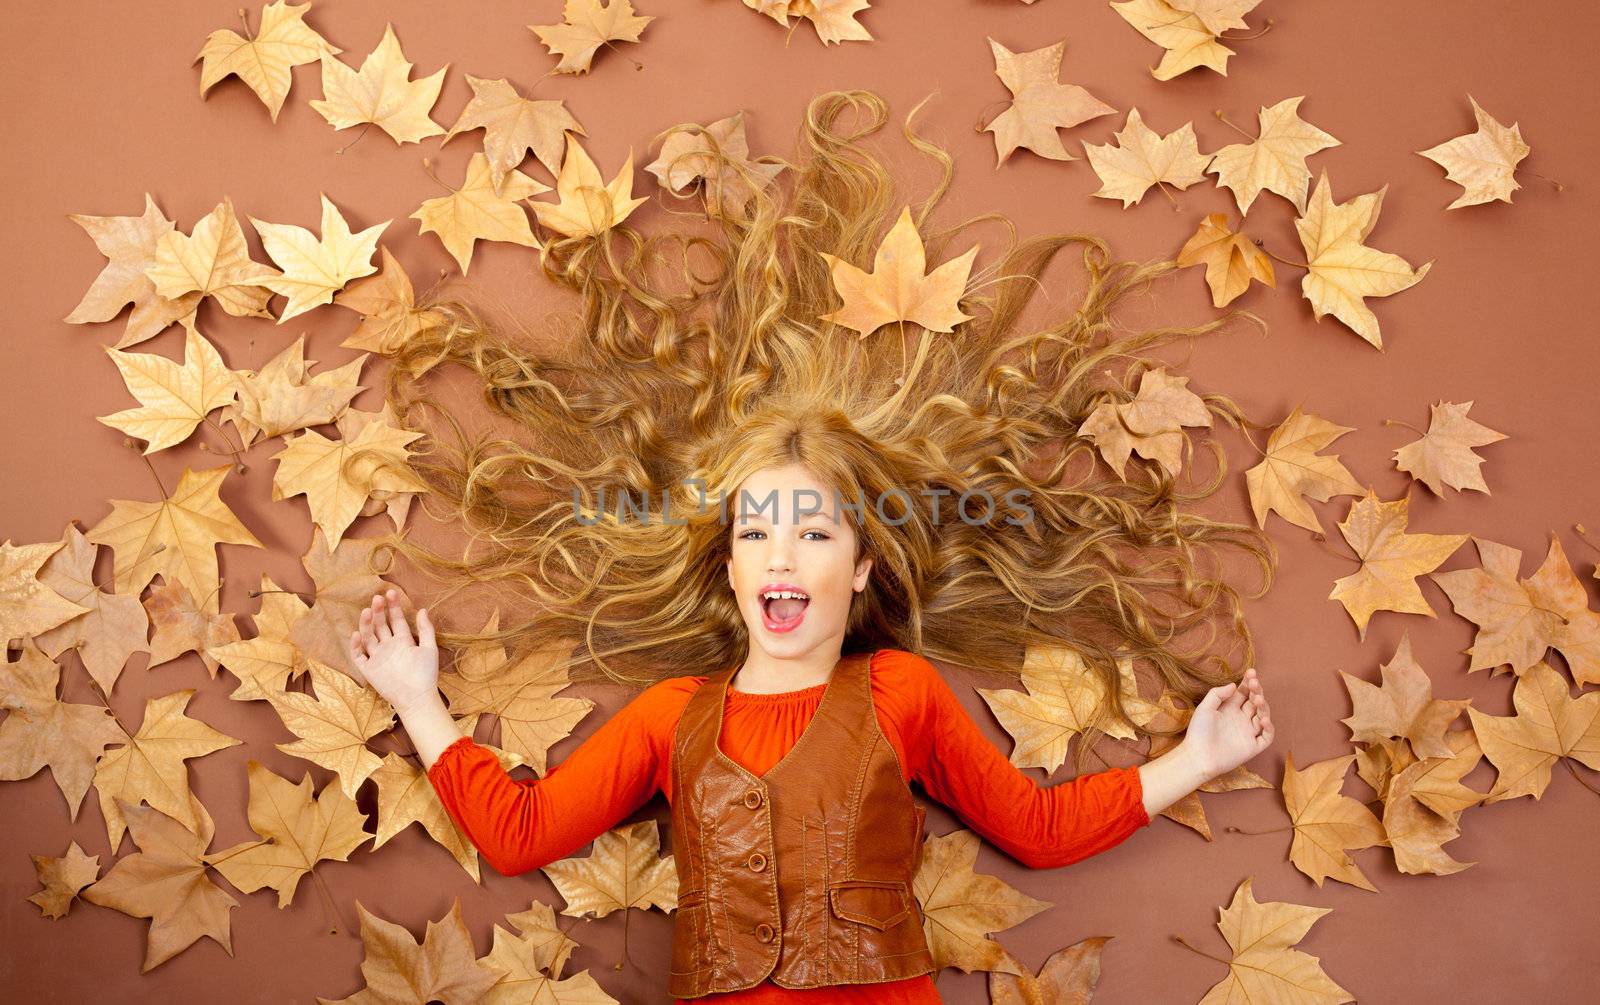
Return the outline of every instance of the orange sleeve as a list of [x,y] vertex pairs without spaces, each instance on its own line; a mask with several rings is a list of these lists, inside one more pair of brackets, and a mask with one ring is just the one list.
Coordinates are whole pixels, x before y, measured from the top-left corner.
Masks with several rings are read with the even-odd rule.
[[884,669],[903,678],[909,700],[903,704],[901,727],[911,774],[933,798],[950,807],[980,835],[1031,868],[1053,868],[1069,864],[1114,847],[1151,820],[1143,806],[1142,784],[1137,767],[1119,767],[1080,776],[1046,787],[1017,767],[982,733],[933,664],[916,654],[896,650],[885,654]]
[[681,677],[661,681],[637,695],[541,778],[513,779],[491,750],[466,735],[448,745],[428,771],[428,777],[450,816],[497,871],[508,876],[518,875],[567,856],[611,828],[653,796],[668,775],[671,739],[688,694]]

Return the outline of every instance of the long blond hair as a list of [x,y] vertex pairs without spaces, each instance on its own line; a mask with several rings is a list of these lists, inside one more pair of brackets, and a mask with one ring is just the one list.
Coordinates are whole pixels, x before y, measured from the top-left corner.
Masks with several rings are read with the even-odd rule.
[[[1127,402],[1147,361],[1139,350],[1217,329],[1241,311],[1192,327],[1154,327],[1113,337],[1112,307],[1176,267],[1173,262],[1113,262],[1105,241],[1086,233],[1051,234],[1018,243],[1009,220],[989,213],[929,234],[924,225],[953,177],[953,159],[903,125],[905,139],[943,167],[938,186],[913,212],[933,264],[957,232],[985,218],[1002,221],[1012,238],[997,265],[973,275],[954,334],[890,324],[867,336],[819,318],[839,306],[823,251],[864,266],[900,210],[890,173],[861,141],[887,121],[885,102],[869,91],[825,92],[811,101],[799,137],[805,159],[769,182],[728,160],[751,184],[747,212],[712,214],[719,239],[641,234],[623,222],[601,237],[559,237],[547,243],[542,272],[581,297],[577,335],[549,351],[496,330],[466,297],[426,298],[433,322],[397,350],[386,392],[402,424],[427,432],[418,412],[428,408],[453,428],[454,445],[425,436],[415,467],[431,487],[428,513],[471,532],[470,546],[457,558],[394,536],[401,555],[446,585],[435,606],[471,586],[489,587],[503,616],[499,631],[448,630],[443,645],[502,644],[515,654],[557,646],[574,681],[605,680],[641,687],[670,676],[707,673],[741,663],[750,642],[724,570],[731,545],[726,506],[743,480],[759,468],[799,462],[847,499],[889,500],[883,512],[847,513],[873,566],[869,586],[852,601],[845,652],[891,647],[1016,678],[1029,647],[1070,647],[1106,685],[1105,718],[1121,718],[1116,660],[1154,667],[1148,698],[1166,686],[1190,701],[1254,663],[1254,649],[1236,591],[1219,573],[1202,573],[1202,554],[1232,544],[1257,557],[1266,591],[1277,563],[1270,541],[1250,524],[1220,522],[1181,508],[1216,491],[1227,465],[1219,447],[1213,481],[1186,495],[1159,465],[1132,464],[1127,482],[1096,462],[1080,426],[1100,402]],[[1048,327],[1020,332],[1018,321],[1055,253],[1080,247],[1087,283],[1077,308]],[[469,370],[491,412],[512,422],[514,437],[468,430],[425,389],[435,370],[451,363]],[[951,519],[956,498],[981,491],[996,501],[1025,495],[1031,520]],[[1243,659],[1231,664],[1215,652],[1215,630],[1197,647],[1179,647],[1180,634],[1219,619],[1244,642]],[[682,243],[681,280],[667,290],[650,275],[662,243]],[[1210,413],[1255,429],[1226,395],[1204,395]],[[652,518],[640,519],[603,502],[648,499]],[[709,255],[717,274],[703,280],[690,265],[691,247]],[[851,108],[866,120],[848,133],[837,122]],[[1129,362],[1120,382],[1105,367],[1118,358]],[[1085,476],[1062,484],[1074,460]]]

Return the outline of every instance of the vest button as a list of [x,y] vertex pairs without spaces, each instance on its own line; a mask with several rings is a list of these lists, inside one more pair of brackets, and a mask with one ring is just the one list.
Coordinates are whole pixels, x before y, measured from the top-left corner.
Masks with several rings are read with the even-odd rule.
[[754,871],[760,872],[766,867],[767,861],[765,856],[761,852],[756,852],[751,854],[747,861],[749,868]]
[[746,806],[752,809],[757,809],[761,806],[763,799],[761,792],[757,789],[753,789],[746,792],[744,798],[744,802]]
[[757,935],[759,940],[764,943],[770,943],[774,936],[774,930],[769,924],[763,923],[757,926]]

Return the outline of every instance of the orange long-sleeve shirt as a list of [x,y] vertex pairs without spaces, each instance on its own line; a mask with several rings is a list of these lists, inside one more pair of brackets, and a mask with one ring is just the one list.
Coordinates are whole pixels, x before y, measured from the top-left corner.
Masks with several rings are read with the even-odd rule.
[[[1030,868],[1050,868],[1068,864],[1113,847],[1148,823],[1138,768],[1112,768],[1044,788],[1016,767],[984,736],[934,666],[922,656],[886,648],[872,658],[870,682],[876,716],[909,781],[917,781],[931,797],[953,809],[976,832]],[[449,813],[496,870],[514,876],[570,855],[635,811],[659,789],[672,801],[670,755],[678,720],[691,694],[707,676],[682,676],[659,681],[636,696],[540,779],[512,779],[489,749],[464,736],[444,749],[427,774]],[[819,705],[826,683],[786,693],[748,693],[729,687],[719,749],[758,777],[775,765],[796,742]],[[767,981],[750,988],[694,1000],[718,1005],[903,1003],[913,1005],[940,1002],[931,974],[884,983],[791,990]]]

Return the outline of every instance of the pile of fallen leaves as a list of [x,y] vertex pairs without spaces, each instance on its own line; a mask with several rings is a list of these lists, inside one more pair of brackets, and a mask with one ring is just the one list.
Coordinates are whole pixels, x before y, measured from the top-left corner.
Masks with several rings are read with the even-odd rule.
[[[231,893],[273,889],[284,907],[308,874],[332,907],[316,865],[375,850],[415,822],[479,882],[479,855],[442,806],[413,753],[373,751],[374,740],[398,741],[394,710],[346,666],[343,647],[362,608],[381,587],[370,540],[345,536],[357,517],[385,513],[400,528],[422,483],[407,464],[414,438],[387,413],[352,410],[369,354],[389,354],[430,321],[400,263],[377,242],[392,220],[355,233],[324,195],[319,233],[249,217],[271,264],[254,261],[231,198],[183,233],[148,198],[141,216],[73,216],[109,261],[66,321],[105,323],[133,305],[111,355],[137,405],[99,417],[152,455],[191,439],[203,422],[231,462],[181,474],[170,493],[152,462],[154,498],[120,501],[87,532],[69,523],[59,541],[0,546],[0,637],[9,643],[0,689],[0,779],[23,779],[48,766],[74,818],[94,786],[114,856],[128,833],[137,847],[105,871],[74,841],[61,856],[33,856],[42,888],[30,898],[49,919],[65,916],[75,898],[149,920],[146,972],[206,935],[231,950]],[[1332,585],[1361,637],[1376,611],[1434,616],[1415,580],[1428,573],[1479,631],[1467,669],[1515,674],[1514,717],[1485,716],[1463,699],[1438,699],[1406,636],[1375,684],[1346,673],[1353,752],[1298,768],[1286,753],[1282,792],[1292,834],[1287,858],[1320,885],[1326,877],[1374,891],[1348,852],[1389,847],[1400,872],[1446,875],[1469,867],[1444,851],[1469,807],[1544,792],[1556,761],[1600,769],[1600,691],[1574,698],[1547,653],[1558,651],[1577,685],[1600,683],[1600,618],[1554,536],[1542,568],[1524,580],[1517,549],[1475,537],[1481,568],[1433,573],[1470,535],[1408,531],[1407,496],[1381,501],[1324,448],[1352,428],[1296,409],[1274,430],[1245,483],[1260,526],[1271,512],[1323,539],[1311,501],[1357,495],[1339,526],[1358,568]],[[309,102],[335,129],[375,125],[402,144],[484,130],[460,186],[409,214],[468,272],[477,240],[545,248],[535,229],[601,240],[634,210],[632,154],[608,183],[579,142],[587,133],[561,101],[524,98],[508,81],[468,77],[474,96],[448,131],[430,118],[447,68],[415,81],[392,27],[356,71],[304,19],[311,4],[265,5],[256,32],[213,31],[199,53],[201,94],[233,75],[258,94],[276,123],[297,65],[319,63],[324,97]],[[1311,193],[1306,158],[1340,141],[1300,118],[1296,96],[1261,109],[1258,135],[1202,155],[1191,122],[1160,136],[1131,108],[1114,144],[1083,147],[1105,197],[1136,204],[1150,187],[1186,189],[1209,173],[1234,193],[1242,220],[1262,191],[1289,201],[1304,249],[1302,291],[1318,320],[1329,313],[1380,349],[1378,320],[1364,302],[1416,284],[1429,270],[1367,246],[1385,189],[1335,204],[1325,170]],[[418,942],[405,928],[360,910],[367,988],[347,1001],[611,1000],[590,975],[560,976],[574,946],[549,906],[535,900],[480,958],[456,907]],[[1104,935],[1061,949],[1034,975],[991,937],[1050,906],[974,869],[979,837],[965,829],[928,838],[915,886],[936,966],[990,972],[993,1001],[1088,1000],[1099,977]],[[297,740],[278,749],[335,774],[321,792],[248,762],[249,823],[260,839],[212,852],[213,820],[189,787],[187,761],[242,742],[185,713],[193,687],[149,700],[136,731],[121,721],[108,700],[126,663],[142,651],[152,667],[194,652],[213,679],[230,674],[233,700],[265,702]],[[1135,757],[1157,757],[1176,741],[1156,738],[1140,751],[1138,727],[1182,728],[1190,712],[1173,694],[1143,695],[1130,663],[1121,668],[1127,723],[1094,723],[1105,695],[1074,651],[1029,651],[1020,690],[980,691],[1015,742],[1013,764],[1055,772],[1074,738],[1093,725]],[[556,695],[569,683],[542,653],[509,665],[504,650],[460,653],[440,683],[464,734],[491,715],[502,765],[546,773],[547,751],[591,711],[592,701]],[[977,247],[930,270],[908,206],[882,241],[871,270],[829,257],[840,306],[824,317],[868,337],[913,325],[923,338],[954,331]],[[303,562],[317,588],[309,599],[262,578],[249,639],[219,603],[218,545],[264,547],[218,495],[247,452],[275,438],[273,502],[304,496],[315,536]],[[1296,943],[1327,909],[1256,900],[1247,877],[1218,923],[1234,959],[1206,1001],[1352,1001]],[[676,871],[651,820],[603,834],[588,853],[545,866],[573,917],[676,906]],[[1134,455],[1178,475],[1189,428],[1210,426],[1208,410],[1183,378],[1160,368],[1143,373],[1136,395],[1110,391],[1080,431],[1121,478]],[[1065,42],[1017,54],[990,39],[998,76],[1013,97],[991,122],[1001,166],[1018,147],[1070,162],[1057,131],[1117,110],[1057,76]],[[742,112],[665,131],[651,171],[666,192],[699,191],[708,215],[736,210],[782,167],[749,156]],[[316,374],[301,337],[259,370],[231,370],[199,320],[205,300],[229,315],[277,324],[331,305],[360,319],[342,345],[362,355]],[[1224,32],[1240,28],[1253,4],[1131,0],[1111,8],[1168,53],[1154,73],[1161,81],[1200,66],[1226,72]],[[1471,402],[1434,404],[1429,430],[1393,454],[1394,465],[1433,492],[1487,490],[1474,449],[1507,437],[1467,417]],[[1465,190],[1448,208],[1507,200],[1528,145],[1472,102],[1479,129],[1423,151]],[[650,20],[625,1],[568,0],[563,24],[529,26],[558,62],[550,73],[585,74],[600,47],[639,41]],[[1209,214],[1177,253],[1178,263],[1202,265],[1217,308],[1275,277],[1268,253],[1220,214]],[[781,24],[810,19],[824,43],[872,38],[854,18],[866,0],[744,0]],[[183,361],[127,350],[178,323],[185,331]],[[61,673],[81,664],[102,703],[61,702]],[[1213,840],[1198,791],[1162,813]],[[1201,787],[1207,794],[1272,786],[1244,766]],[[1483,755],[1500,773],[1488,794],[1460,784]],[[353,797],[369,779],[378,788],[375,832]],[[1364,802],[1341,793],[1351,762],[1375,797]],[[553,175],[554,187],[519,171],[529,152]],[[111,583],[93,577],[99,546],[112,549]]]

